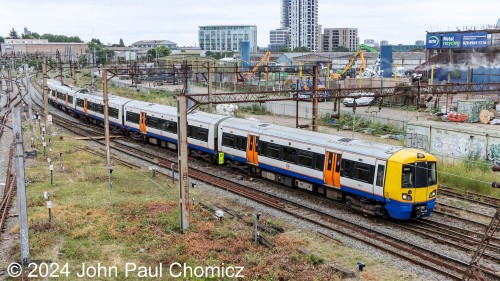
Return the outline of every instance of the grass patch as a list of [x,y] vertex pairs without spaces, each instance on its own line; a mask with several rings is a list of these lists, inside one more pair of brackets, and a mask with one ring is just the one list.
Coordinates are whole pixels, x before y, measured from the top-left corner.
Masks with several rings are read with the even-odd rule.
[[244,113],[256,115],[264,115],[271,114],[267,111],[266,107],[258,104],[251,104],[253,105],[239,107],[238,112],[239,113]]
[[346,127],[350,128],[354,127],[355,132],[366,132],[370,134],[376,135],[395,134],[404,134],[404,132],[392,125],[380,123],[381,122],[372,122],[364,118],[356,117],[351,113],[341,113],[339,119],[335,119],[335,124],[329,124],[330,115],[325,115],[320,118],[319,125],[323,126],[334,127],[338,127],[342,128]]

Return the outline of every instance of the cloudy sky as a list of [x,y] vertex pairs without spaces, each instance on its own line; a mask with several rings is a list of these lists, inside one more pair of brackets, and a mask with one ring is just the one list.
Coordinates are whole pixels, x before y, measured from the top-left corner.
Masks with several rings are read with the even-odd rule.
[[[266,46],[269,42],[269,30],[278,28],[280,23],[280,0],[125,0],[2,0],[0,7],[0,36],[6,37],[13,27],[21,35],[25,27],[40,34],[48,33],[79,37],[86,42],[93,38],[98,38],[104,43],[118,43],[121,37],[126,45],[140,40],[153,39],[167,39],[175,42],[180,46],[190,46],[197,45],[198,25],[230,25],[235,24],[258,25],[258,46]],[[401,0],[351,1],[319,0],[319,22],[324,28],[335,27],[358,27],[361,43],[364,39],[387,40],[392,44],[411,44],[420,39],[424,40],[426,31],[461,29],[465,26],[479,26],[487,24],[495,24],[500,16],[497,0],[477,0],[473,1],[457,0],[423,0],[405,1]]]

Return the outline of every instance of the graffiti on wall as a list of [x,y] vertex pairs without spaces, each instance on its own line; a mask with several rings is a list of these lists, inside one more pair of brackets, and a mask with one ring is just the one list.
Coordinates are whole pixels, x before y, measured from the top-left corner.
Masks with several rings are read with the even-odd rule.
[[421,149],[429,152],[429,145],[428,136],[426,135],[415,133],[407,133],[406,136],[406,146],[408,147]]
[[495,161],[496,162],[500,162],[500,144],[490,144],[489,147],[489,160]]
[[431,152],[435,152],[443,155],[450,156],[456,158],[460,158],[469,157],[471,153],[478,154],[479,158],[484,160],[486,153],[486,149],[484,139],[479,136],[471,136],[467,134],[454,132],[446,130],[437,129],[432,132],[431,148]]

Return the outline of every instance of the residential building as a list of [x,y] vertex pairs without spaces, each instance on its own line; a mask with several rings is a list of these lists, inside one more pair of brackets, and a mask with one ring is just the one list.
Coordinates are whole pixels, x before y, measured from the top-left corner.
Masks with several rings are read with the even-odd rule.
[[287,27],[283,27],[275,30],[270,30],[270,39],[269,50],[275,52],[284,47],[288,48],[289,43],[290,39],[290,29]]
[[280,25],[281,23],[281,28],[289,28],[290,26],[290,4],[291,0],[282,0],[281,11],[281,20]]
[[364,42],[364,44],[373,48],[378,48],[380,47],[378,42],[374,42],[376,41],[373,39],[365,39]]
[[290,41],[289,48],[292,50],[298,47],[306,47],[313,51],[318,51],[318,47],[320,40],[318,34],[320,34],[318,31],[319,27],[318,22],[318,0],[290,0],[288,1],[283,1],[283,5],[288,4],[289,21],[290,29]]
[[212,25],[210,26],[200,26],[198,35],[199,39],[199,45],[202,50],[207,51],[223,52],[230,51],[240,51],[241,49],[240,45],[242,41],[248,41],[250,44],[250,52],[257,52],[257,26],[253,25]]
[[389,45],[389,42],[386,40],[381,40],[380,42],[380,46],[384,46]]
[[86,43],[72,43],[50,42],[46,39],[5,39],[5,42],[1,44],[1,55],[8,54],[43,54],[49,57],[54,57],[58,54],[64,63],[77,59],[80,56],[85,55],[87,48],[88,48]]
[[358,28],[325,28],[323,35],[323,52],[330,52],[334,49],[340,46],[347,48],[351,51],[355,51],[359,46]]
[[157,47],[164,46],[172,50],[176,49],[177,47],[177,43],[167,40],[142,40],[131,44],[133,45],[132,46],[132,47],[139,48],[146,48],[150,49],[157,48]]
[[425,44],[421,45],[407,45],[399,44],[397,45],[392,45],[393,52],[413,52],[418,50],[425,51]]

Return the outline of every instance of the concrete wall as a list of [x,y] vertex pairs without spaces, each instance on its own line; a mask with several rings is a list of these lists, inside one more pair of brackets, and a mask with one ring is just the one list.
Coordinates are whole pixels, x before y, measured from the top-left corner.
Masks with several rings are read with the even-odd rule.
[[[406,145],[409,147],[419,148],[438,155],[453,158],[464,158],[477,153],[480,159],[495,162],[500,162],[500,132],[500,128],[492,127],[492,125],[479,125],[460,123],[449,123],[430,121],[411,121],[407,124]],[[489,126],[488,129],[483,126]]]

